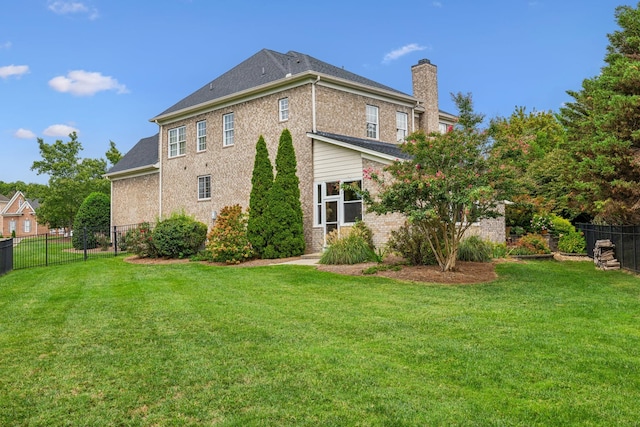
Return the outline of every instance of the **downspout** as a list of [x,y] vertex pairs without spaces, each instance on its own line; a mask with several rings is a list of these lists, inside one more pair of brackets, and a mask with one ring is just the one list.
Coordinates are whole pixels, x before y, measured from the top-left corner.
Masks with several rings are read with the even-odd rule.
[[159,126],[158,149],[159,176],[158,201],[158,218],[161,219],[162,217],[162,184],[163,180],[162,163],[162,126],[158,124],[158,120],[153,121]]
[[316,118],[316,85],[320,80],[320,76],[318,75],[316,80],[312,84],[312,132],[315,133],[317,129]]

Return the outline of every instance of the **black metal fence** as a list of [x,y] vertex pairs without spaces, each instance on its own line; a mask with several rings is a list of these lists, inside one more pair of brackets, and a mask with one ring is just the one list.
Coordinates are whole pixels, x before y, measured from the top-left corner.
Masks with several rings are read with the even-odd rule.
[[106,257],[113,257],[126,251],[126,235],[132,230],[137,230],[141,224],[121,226],[114,226],[109,230],[96,230],[88,229],[78,230],[68,233],[53,231],[49,233],[21,238],[8,239],[0,242],[0,274],[13,269],[20,269],[33,267],[54,265],[87,260],[91,258]]
[[584,233],[587,245],[587,253],[589,257],[593,258],[593,251],[596,241],[609,239],[614,243],[616,259],[620,262],[622,268],[639,273],[640,273],[640,226],[635,225],[629,226],[617,226],[586,224],[577,224],[577,227]]
[[13,266],[13,239],[0,239],[0,276],[12,270]]

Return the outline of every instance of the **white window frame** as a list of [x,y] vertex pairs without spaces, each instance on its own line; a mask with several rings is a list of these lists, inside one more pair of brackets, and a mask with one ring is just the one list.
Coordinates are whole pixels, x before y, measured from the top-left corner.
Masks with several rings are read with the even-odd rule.
[[211,200],[211,175],[204,175],[202,176],[198,176],[198,200]]
[[[362,198],[355,200],[345,201],[345,191],[342,187],[343,183],[360,182],[360,188],[362,188],[363,182],[363,178],[354,178],[350,179],[328,180],[324,182],[318,182],[314,183],[314,227],[324,227],[323,219],[325,202],[329,200],[337,200],[339,205],[339,216],[338,220],[339,226],[350,226],[356,223],[354,222],[345,222],[345,205],[354,204],[360,204],[361,219],[364,215],[364,206]],[[335,182],[339,182],[340,188],[338,195],[327,195],[327,183],[333,183]]]
[[207,150],[206,135],[207,131],[206,126],[206,120],[196,122],[197,142],[197,152],[201,152]]
[[23,229],[25,233],[30,233],[31,231],[31,220],[26,218],[23,224]]
[[278,103],[279,113],[279,120],[280,122],[287,121],[289,118],[289,102],[288,97],[283,98],[279,99]]
[[168,130],[168,158],[176,157],[186,155],[186,126],[181,126]]
[[378,139],[379,137],[379,107],[371,105],[366,105],[366,134],[367,138]]
[[397,136],[397,141],[404,141],[408,133],[408,114],[403,112],[397,111],[396,114]]
[[10,220],[9,223],[9,232],[11,236],[14,232],[16,232],[17,226],[17,222],[14,220]]
[[228,147],[234,145],[234,113],[234,112],[223,115],[223,147]]

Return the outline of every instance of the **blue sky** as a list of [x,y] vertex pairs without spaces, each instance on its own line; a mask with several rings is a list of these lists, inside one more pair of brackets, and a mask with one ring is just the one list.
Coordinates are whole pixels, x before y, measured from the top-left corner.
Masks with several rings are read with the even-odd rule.
[[335,0],[317,2],[244,0],[225,1],[197,0],[0,0],[0,181],[47,182],[48,176],[30,171],[33,161],[40,159],[36,137],[53,144],[58,138],[68,142],[68,132],[76,130],[83,146],[82,157],[103,158],[111,139],[123,154],[140,139],[157,133],[157,127],[148,120],[263,48],[284,52],[298,51],[411,94],[410,67],[425,57],[438,66],[440,109],[454,113],[450,92],[472,92],[476,111],[490,117],[510,115],[518,105],[530,110],[556,110],[570,99],[565,91],[579,89],[583,79],[599,74],[608,42],[606,35],[616,30],[614,11],[619,4],[637,5],[633,2],[618,0],[424,0],[409,3]]

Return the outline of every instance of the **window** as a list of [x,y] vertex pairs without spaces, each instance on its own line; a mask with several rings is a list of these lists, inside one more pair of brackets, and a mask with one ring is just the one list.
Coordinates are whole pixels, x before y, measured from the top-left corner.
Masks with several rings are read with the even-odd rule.
[[174,157],[184,155],[186,151],[186,126],[175,128],[169,130],[169,157]]
[[31,231],[31,221],[27,219],[27,220],[24,221],[24,232],[26,233],[30,233]]
[[[348,181],[336,181],[321,183],[317,183],[315,189],[315,226],[325,226],[327,233],[341,225],[353,224],[357,221],[362,219],[362,200],[357,191],[362,188],[362,180],[350,180]],[[344,188],[348,186],[355,188]]]
[[446,123],[440,122],[439,125],[439,132],[442,134],[444,134],[453,129],[453,125],[448,124]]
[[367,105],[366,108],[366,137],[371,138],[378,139],[378,107]]
[[211,199],[211,175],[205,176],[198,176],[198,200]]
[[284,121],[288,120],[289,116],[289,105],[288,98],[283,98],[279,100],[279,119],[280,121]]
[[206,149],[206,121],[201,121],[196,123],[197,131],[197,151],[205,151]]
[[11,220],[9,223],[9,232],[12,236],[15,233],[16,229],[16,222],[15,220]]
[[397,141],[404,141],[407,135],[408,129],[408,117],[407,113],[399,112],[396,113],[397,131]]
[[234,144],[234,113],[230,113],[223,116],[223,146],[230,146]]
[[354,223],[358,220],[362,220],[362,200],[360,196],[356,191],[361,189],[361,180],[356,181],[351,181],[343,182],[343,185],[354,187],[356,188],[343,188],[342,200],[343,204],[342,213],[343,211],[342,223]]

